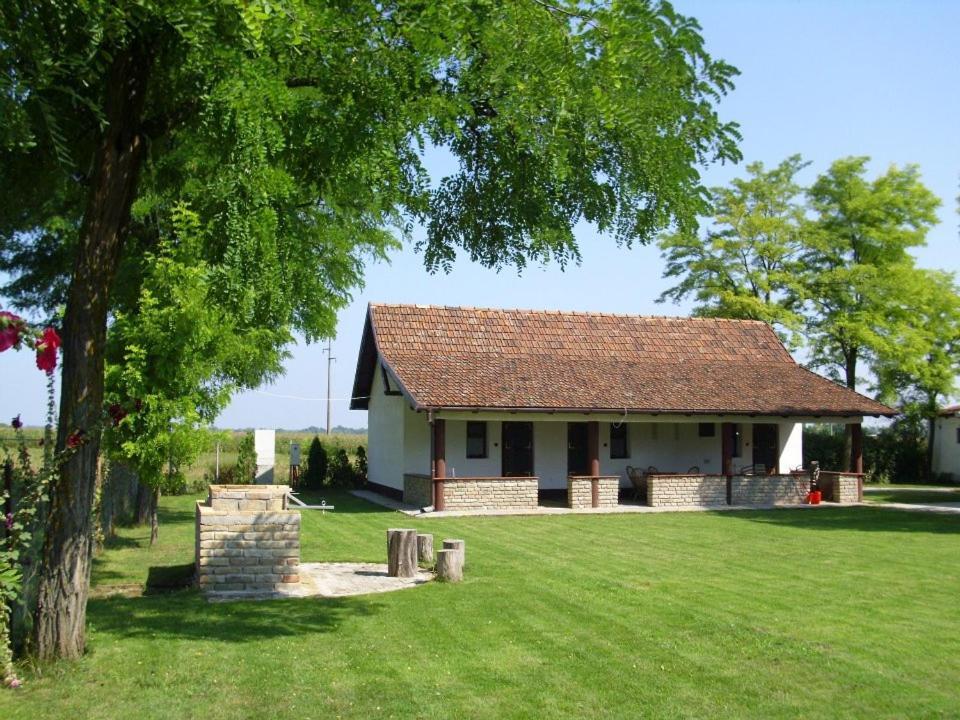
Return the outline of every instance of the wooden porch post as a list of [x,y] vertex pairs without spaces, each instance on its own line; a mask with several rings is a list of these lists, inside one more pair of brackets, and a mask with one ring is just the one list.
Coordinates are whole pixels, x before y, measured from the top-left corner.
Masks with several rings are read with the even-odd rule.
[[725,422],[721,424],[721,434],[722,456],[721,470],[722,474],[726,476],[726,499],[728,505],[732,504],[732,485],[734,438],[735,428],[733,423]]
[[853,473],[863,473],[862,427],[861,423],[851,424],[851,459],[850,466]]
[[592,507],[598,507],[599,503],[599,491],[598,480],[600,473],[599,448],[599,421],[591,421],[587,423],[587,440],[589,464],[589,473],[591,477],[591,501]]
[[446,477],[445,446],[445,419],[435,419],[433,423],[432,442],[433,456],[432,460],[434,501],[434,507],[437,512],[445,509],[444,494],[444,481]]

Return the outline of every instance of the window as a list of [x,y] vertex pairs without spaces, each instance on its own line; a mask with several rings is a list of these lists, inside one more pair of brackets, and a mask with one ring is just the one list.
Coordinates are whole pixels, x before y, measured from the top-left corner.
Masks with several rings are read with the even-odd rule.
[[487,457],[487,423],[482,421],[468,421],[467,426],[466,449],[466,457],[475,459]]
[[699,437],[706,438],[715,437],[716,431],[716,427],[714,423],[699,423]]
[[610,458],[629,458],[628,433],[627,431],[628,427],[625,422],[618,425],[610,424]]

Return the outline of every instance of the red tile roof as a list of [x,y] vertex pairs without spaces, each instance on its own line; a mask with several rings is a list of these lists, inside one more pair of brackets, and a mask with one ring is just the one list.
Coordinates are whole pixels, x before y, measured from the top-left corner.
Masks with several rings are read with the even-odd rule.
[[804,369],[795,362],[769,326],[759,321],[615,315],[610,314],[373,304],[369,307],[351,408],[366,408],[378,354],[416,408],[483,408],[498,409],[628,411],[640,413],[749,414],[791,416],[893,415],[894,410]]

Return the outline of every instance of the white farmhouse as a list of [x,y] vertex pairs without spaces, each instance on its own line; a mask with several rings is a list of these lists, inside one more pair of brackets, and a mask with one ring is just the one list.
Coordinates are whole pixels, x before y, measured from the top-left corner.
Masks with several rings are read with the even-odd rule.
[[373,304],[369,306],[355,379],[352,409],[368,409],[369,480],[374,489],[434,509],[529,507],[557,495],[573,506],[614,504],[635,489],[638,501],[653,504],[769,504],[803,499],[809,482],[802,466],[802,423],[811,422],[853,424],[854,470],[862,472],[861,422],[864,415],[890,416],[894,410],[808,371],[795,362],[769,326],[762,322],[718,319],[626,316],[609,314]]

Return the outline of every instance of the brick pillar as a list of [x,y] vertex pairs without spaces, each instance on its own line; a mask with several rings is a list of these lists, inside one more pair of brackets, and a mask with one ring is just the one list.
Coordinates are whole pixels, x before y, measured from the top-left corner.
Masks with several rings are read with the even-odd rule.
[[850,465],[853,473],[863,473],[863,452],[862,447],[863,443],[862,434],[862,425],[858,423],[851,425],[851,461]]
[[445,447],[445,419],[435,419],[433,423],[432,442],[433,456],[432,460],[434,507],[438,512],[445,509],[444,494],[444,480],[446,476]]
[[588,426],[587,439],[589,464],[589,476],[596,477],[600,475],[599,446],[599,422],[595,421],[591,421],[587,423]]

